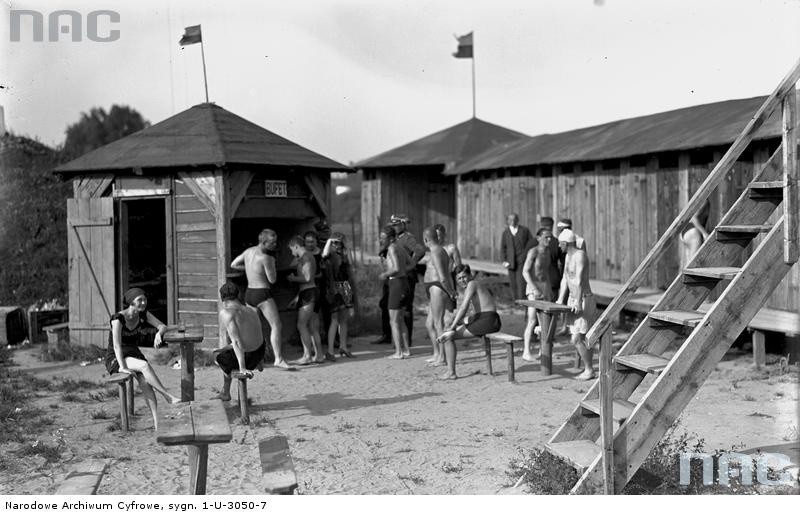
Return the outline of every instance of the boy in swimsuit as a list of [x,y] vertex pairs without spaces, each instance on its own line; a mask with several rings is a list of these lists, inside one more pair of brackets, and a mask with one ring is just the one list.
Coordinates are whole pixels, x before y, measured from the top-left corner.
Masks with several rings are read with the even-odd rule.
[[247,305],[257,308],[264,317],[270,328],[270,341],[274,356],[274,366],[285,369],[290,368],[282,356],[281,339],[281,322],[276,302],[272,297],[271,286],[277,279],[275,252],[277,245],[277,234],[270,229],[263,229],[259,235],[258,240],[258,245],[248,248],[240,255],[235,258],[231,264],[232,269],[245,271],[248,283],[244,298]]
[[319,292],[315,282],[316,272],[316,261],[312,254],[306,250],[304,239],[299,236],[294,236],[289,242],[288,246],[297,263],[297,273],[288,276],[286,280],[298,284],[299,291],[297,297],[290,303],[289,308],[297,307],[298,311],[297,327],[304,350],[303,357],[295,363],[301,365],[306,365],[312,362],[321,363],[325,361],[319,334],[312,323],[312,319],[315,315],[315,309],[318,302]]
[[231,399],[230,390],[232,380],[231,373],[236,370],[252,377],[252,370],[261,368],[261,363],[264,358],[266,347],[257,310],[252,307],[241,304],[238,298],[239,292],[237,286],[229,282],[221,287],[219,291],[223,309],[219,313],[219,323],[226,331],[226,335],[220,339],[219,348],[214,351],[216,362],[223,374],[223,383],[221,391],[217,398],[227,402]]
[[[553,296],[551,286],[551,256],[550,247],[553,233],[548,229],[542,228],[537,233],[538,245],[529,250],[523,268],[523,276],[526,281],[526,296],[528,300],[538,300],[553,301]],[[538,314],[535,308],[529,307],[527,311],[527,323],[524,332],[524,346],[522,359],[526,361],[533,361],[531,340],[537,323]]]
[[[501,322],[496,310],[495,297],[486,285],[474,279],[469,265],[462,264],[456,268],[456,278],[458,285],[464,288],[464,299],[456,314],[452,323],[446,332],[439,336],[439,342],[444,344],[448,371],[441,379],[450,380],[456,379],[456,349],[455,340],[482,336],[501,330]],[[475,313],[467,321],[464,317],[471,305]]]
[[422,234],[425,246],[430,250],[430,259],[424,275],[424,284],[430,303],[428,315],[426,321],[426,328],[432,343],[433,355],[427,360],[435,366],[445,365],[445,358],[437,339],[444,331],[444,315],[446,310],[452,311],[455,306],[455,292],[449,266],[449,257],[446,251],[440,244],[438,235],[434,227],[427,227]]
[[408,302],[408,297],[411,293],[408,280],[408,266],[410,258],[404,249],[399,248],[396,242],[396,232],[392,226],[387,226],[381,232],[379,238],[381,250],[386,256],[385,262],[386,270],[380,274],[379,279],[388,281],[388,292],[387,305],[389,313],[390,327],[395,348],[395,353],[387,358],[394,359],[403,359],[410,356],[408,331],[404,319],[404,312]]

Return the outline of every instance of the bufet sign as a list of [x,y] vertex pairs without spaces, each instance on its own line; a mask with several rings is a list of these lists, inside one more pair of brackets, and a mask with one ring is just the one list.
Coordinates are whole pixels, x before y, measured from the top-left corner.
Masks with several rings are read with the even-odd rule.
[[282,180],[265,180],[265,197],[270,198],[287,198],[287,182]]

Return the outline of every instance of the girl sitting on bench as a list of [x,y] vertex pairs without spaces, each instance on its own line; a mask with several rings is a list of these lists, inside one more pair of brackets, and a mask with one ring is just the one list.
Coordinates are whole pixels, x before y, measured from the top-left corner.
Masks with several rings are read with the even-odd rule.
[[140,349],[140,346],[153,346],[158,349],[163,343],[162,338],[168,327],[146,310],[147,300],[145,292],[139,288],[131,288],[123,295],[123,310],[113,315],[110,322],[111,326],[105,362],[107,371],[111,374],[121,372],[135,375],[139,383],[153,417],[155,430],[157,426],[156,399],[154,389],[163,395],[170,404],[181,402],[180,398],[170,394],[162,384]]

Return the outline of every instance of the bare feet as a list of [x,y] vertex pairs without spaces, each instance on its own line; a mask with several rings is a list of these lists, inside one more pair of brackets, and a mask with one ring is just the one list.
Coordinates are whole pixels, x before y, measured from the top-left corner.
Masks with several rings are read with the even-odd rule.
[[312,363],[312,359],[309,357],[304,357],[292,363],[295,365],[302,366],[308,365]]
[[402,353],[403,358],[406,358],[411,357],[411,353],[410,350],[407,350]]
[[232,399],[231,398],[230,394],[227,394],[221,393],[217,395],[211,398],[214,399],[218,399],[224,401],[229,401]]
[[580,380],[588,380],[592,379],[596,376],[595,375],[593,370],[585,370],[584,372],[579,375],[575,377],[575,379]]
[[294,368],[290,366],[285,360],[281,359],[280,361],[276,361],[273,365],[274,367],[284,369],[290,369]]
[[443,366],[446,365],[446,361],[442,360],[438,361],[436,361],[429,364],[428,366],[435,367]]
[[393,354],[386,357],[388,359],[403,359],[403,355],[401,354]]
[[426,359],[425,362],[428,363],[432,363],[438,361],[439,357],[435,355],[431,357]]
[[440,380],[453,380],[457,379],[457,375],[449,372],[444,375],[440,377]]
[[531,362],[535,361],[531,355],[527,353],[523,353],[522,358],[525,361]]

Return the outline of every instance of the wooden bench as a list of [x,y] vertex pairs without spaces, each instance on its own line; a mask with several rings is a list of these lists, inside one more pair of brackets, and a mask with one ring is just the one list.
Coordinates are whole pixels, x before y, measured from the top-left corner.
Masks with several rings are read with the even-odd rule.
[[181,400],[184,402],[194,400],[194,352],[195,344],[201,343],[204,338],[204,326],[190,326],[183,329],[173,329],[166,331],[163,337],[163,342],[169,344],[180,344],[181,366]]
[[48,345],[53,345],[58,344],[60,341],[68,339],[64,336],[67,335],[69,330],[69,322],[64,322],[62,323],[54,324],[42,327],[42,329],[47,335],[47,341]]
[[76,465],[74,469],[70,471],[59,485],[55,492],[55,495],[95,495],[110,460],[87,460]]
[[287,440],[283,435],[276,435],[259,441],[259,452],[262,471],[262,479],[265,492],[275,495],[292,495],[298,486],[296,475]]
[[247,391],[247,380],[253,378],[253,373],[249,371],[246,374],[238,371],[232,371],[231,377],[238,380],[238,397],[240,410],[241,422],[244,426],[249,424],[249,403]]
[[500,332],[487,334],[483,338],[487,364],[487,375],[493,375],[492,365],[491,348],[492,343],[496,342],[505,343],[507,347],[508,381],[515,382],[514,343],[524,342],[522,338],[512,335]]
[[123,432],[127,432],[130,430],[129,415],[134,415],[134,387],[133,383],[134,375],[124,372],[117,372],[104,381],[104,382],[118,385],[120,404],[121,427]]
[[221,400],[215,399],[206,401],[193,401],[166,406],[158,412],[158,430],[156,436],[156,442],[167,446],[186,445],[190,470],[189,494],[202,495],[206,493],[206,489],[208,462],[208,444],[225,443],[231,441],[232,433],[225,409]]

